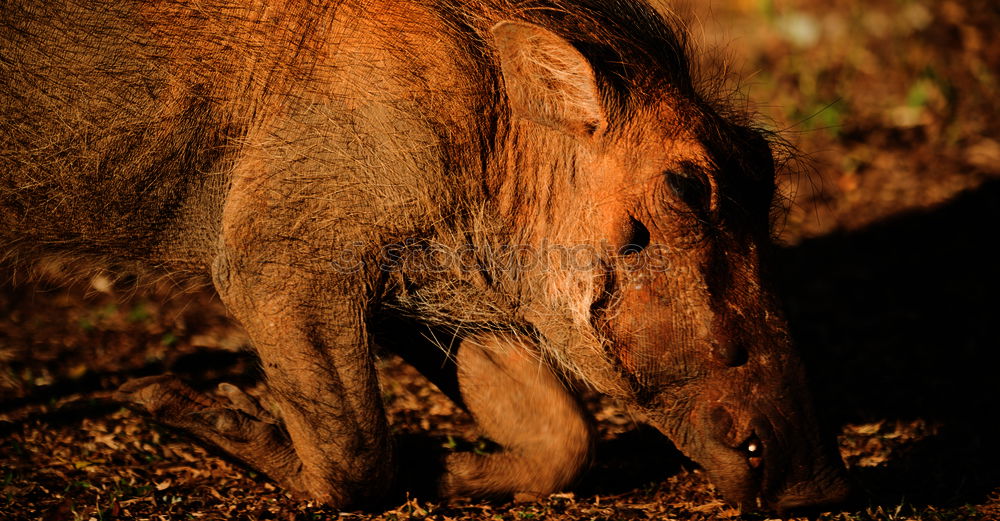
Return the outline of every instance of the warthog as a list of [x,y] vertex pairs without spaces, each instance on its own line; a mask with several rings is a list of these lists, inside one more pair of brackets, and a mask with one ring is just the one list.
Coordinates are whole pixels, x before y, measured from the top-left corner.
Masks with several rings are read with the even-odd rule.
[[493,454],[451,453],[436,487],[443,496],[542,496],[570,485],[588,464],[595,434],[576,394],[587,387],[618,398],[704,467],[724,496],[741,507],[784,509],[833,503],[846,495],[842,464],[819,430],[784,320],[761,275],[768,255],[769,213],[775,188],[772,152],[763,134],[704,100],[691,78],[683,40],[668,18],[640,0],[415,0],[243,1],[9,0],[0,15],[0,242],[12,263],[51,256],[97,267],[209,280],[230,312],[245,327],[263,367],[277,414],[272,415],[236,387],[224,385],[220,397],[198,394],[170,375],[133,381],[120,391],[162,421],[214,444],[288,488],[339,507],[383,498],[394,485],[397,465],[372,357],[375,346],[400,353],[461,402],[500,449]]

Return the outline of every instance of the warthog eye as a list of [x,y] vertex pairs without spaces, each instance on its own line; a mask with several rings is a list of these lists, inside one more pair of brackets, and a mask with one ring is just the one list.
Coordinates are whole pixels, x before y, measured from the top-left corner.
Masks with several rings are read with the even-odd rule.
[[746,349],[738,343],[734,342],[722,342],[718,343],[714,343],[712,351],[717,359],[729,367],[737,367],[745,364],[748,360],[748,354]]
[[668,172],[666,176],[667,183],[672,192],[689,208],[696,212],[705,212],[709,211],[711,204],[712,188],[706,176],[696,166],[684,164],[681,172]]
[[626,244],[620,248],[619,255],[629,255],[638,253],[645,249],[650,244],[650,233],[648,229],[644,224],[632,217],[630,217],[626,230]]
[[747,459],[751,467],[755,469],[759,468],[762,464],[763,460],[764,448],[763,444],[759,438],[754,433],[739,447]]

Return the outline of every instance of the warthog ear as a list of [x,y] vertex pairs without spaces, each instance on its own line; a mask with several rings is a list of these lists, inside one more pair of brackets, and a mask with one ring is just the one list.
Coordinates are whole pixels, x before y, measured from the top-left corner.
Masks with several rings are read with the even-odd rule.
[[600,95],[592,66],[582,54],[569,42],[548,30],[533,24],[503,20],[491,29],[500,58],[503,76],[511,108],[514,115],[578,136],[590,136],[606,126],[605,108]]

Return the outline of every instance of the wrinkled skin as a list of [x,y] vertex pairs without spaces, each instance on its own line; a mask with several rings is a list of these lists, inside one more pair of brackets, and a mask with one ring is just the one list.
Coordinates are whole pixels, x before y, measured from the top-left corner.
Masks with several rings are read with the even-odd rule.
[[266,373],[273,411],[228,384],[215,396],[198,394],[170,375],[131,381],[119,393],[160,420],[214,444],[294,491],[339,507],[378,501],[397,483],[397,465],[373,364],[373,344],[398,352],[470,411],[485,434],[502,447],[495,455],[451,454],[442,463],[436,491],[447,497],[540,497],[568,486],[587,468],[594,431],[575,394],[587,386],[615,396],[664,433],[706,470],[727,499],[745,508],[795,509],[836,503],[848,494],[840,461],[820,432],[785,325],[763,279],[774,174],[768,143],[753,130],[720,116],[693,88],[676,34],[648,7],[590,0],[518,3],[425,1],[382,2],[376,9],[359,2],[244,4],[13,2],[5,5],[0,22],[0,74],[11,79],[0,90],[0,243],[15,262],[43,256],[94,266],[210,280],[229,310],[245,326]]
[[[638,399],[634,408],[673,439],[683,451],[707,468],[717,487],[731,500],[750,510],[759,503],[780,511],[834,503],[846,497],[847,488],[839,474],[839,456],[815,430],[816,421],[807,395],[802,366],[792,349],[781,313],[761,279],[761,264],[768,245],[768,210],[774,191],[773,165],[767,145],[757,134],[716,120],[706,113],[682,114],[701,109],[671,100],[636,118],[643,130],[660,124],[674,126],[668,147],[627,132],[621,139],[635,140],[627,150],[640,150],[641,163],[626,164],[626,169],[651,169],[646,177],[655,180],[625,198],[626,213],[643,225],[642,235],[652,244],[671,245],[667,271],[629,270],[622,278],[613,313],[597,323],[614,339],[613,351],[626,369]],[[665,207],[679,210],[673,219],[665,221],[658,217]],[[662,179],[650,166],[683,179]],[[674,123],[679,119],[697,122],[687,127]]]

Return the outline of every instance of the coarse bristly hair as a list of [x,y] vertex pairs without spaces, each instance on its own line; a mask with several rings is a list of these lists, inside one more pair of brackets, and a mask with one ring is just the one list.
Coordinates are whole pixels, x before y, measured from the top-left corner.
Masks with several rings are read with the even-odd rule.
[[[540,356],[572,377],[606,390],[611,383],[594,381],[591,376],[608,368],[603,357],[608,342],[593,325],[593,305],[600,300],[605,311],[614,314],[614,284],[605,283],[614,274],[615,255],[604,255],[590,259],[591,270],[559,270],[558,262],[535,267],[536,271],[510,268],[522,266],[504,246],[532,243],[524,234],[496,222],[496,215],[472,200],[463,217],[451,222],[465,227],[442,234],[472,243],[480,256],[461,260],[474,270],[450,269],[451,276],[442,276],[409,292],[407,282],[401,282],[390,306],[435,326],[450,330],[457,336],[484,329],[532,336],[541,349]],[[548,28],[572,43],[592,64],[600,82],[605,103],[618,121],[626,120],[631,113],[643,106],[645,93],[666,86],[679,95],[697,100],[738,122],[749,122],[749,117],[721,103],[710,103],[711,94],[699,91],[698,83],[692,79],[685,32],[676,17],[642,2],[621,2],[592,0],[570,1],[479,2],[503,13],[488,17],[523,20]],[[438,2],[454,26],[477,24],[466,3],[462,9],[447,2]],[[567,235],[548,237],[554,243],[572,244],[576,230],[566,230]],[[510,123],[501,123],[500,134]],[[561,164],[572,165],[571,157]]]
[[[13,8],[4,11],[0,24],[13,32],[47,22],[62,53],[33,42],[3,49],[3,56],[28,57],[57,78],[40,90],[15,60],[0,64],[0,70],[18,79],[0,87],[4,128],[0,138],[0,218],[24,227],[0,233],[1,257],[20,259],[33,253],[92,259],[97,264],[151,265],[153,272],[195,273],[208,268],[219,244],[221,203],[241,161],[246,150],[260,150],[261,158],[281,163],[288,220],[344,230],[344,238],[331,249],[357,245],[369,263],[389,244],[404,243],[426,263],[430,244],[453,252],[466,251],[429,274],[407,269],[405,262],[385,275],[381,310],[405,314],[459,336],[474,330],[504,331],[539,339],[542,358],[587,381],[582,364],[601,364],[606,340],[591,326],[591,307],[595,301],[615,302],[606,280],[616,261],[614,254],[595,255],[588,269],[560,270],[555,258],[526,270],[512,245],[539,244],[522,222],[497,212],[497,188],[512,162],[531,160],[504,148],[518,145],[488,30],[499,20],[518,20],[540,25],[569,41],[593,65],[613,125],[643,107],[646,93],[667,86],[682,97],[705,100],[691,74],[685,31],[675,16],[641,1],[601,0],[422,0],[411,5],[432,17],[407,22],[407,11],[380,35],[380,47],[369,52],[397,56],[403,91],[395,98],[358,77],[338,86],[345,103],[331,108],[319,107],[312,89],[323,89],[322,78],[337,78],[336,65],[323,64],[323,38],[335,38],[343,16],[358,14],[361,2],[342,0],[323,3],[289,1],[280,6],[174,0],[157,7],[125,2],[53,3],[76,15],[74,20],[44,21],[45,9]],[[300,110],[289,129],[265,129],[272,105]],[[431,58],[410,55],[407,38],[427,38],[440,47]],[[575,227],[565,223],[546,238],[554,245],[573,245]],[[161,8],[160,19],[149,23],[136,14]],[[521,208],[543,202],[515,193]],[[407,2],[387,2],[372,11],[398,9]],[[448,73],[455,81],[447,87],[434,83]],[[571,170],[575,157],[564,157],[558,165]],[[559,137],[550,137],[553,147],[569,148]],[[12,178],[28,164],[30,176]],[[369,107],[352,107],[352,96]],[[322,260],[331,252],[311,251]]]

